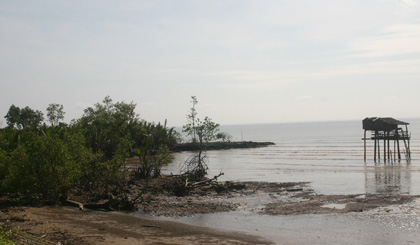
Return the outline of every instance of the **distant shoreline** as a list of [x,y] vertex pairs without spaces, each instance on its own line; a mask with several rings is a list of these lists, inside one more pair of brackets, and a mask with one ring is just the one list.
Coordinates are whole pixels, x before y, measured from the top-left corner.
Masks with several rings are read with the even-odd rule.
[[[233,142],[215,142],[205,143],[204,146],[205,150],[217,150],[234,149],[249,148],[253,148],[266,147],[270,145],[275,145],[275,143],[271,142],[263,142],[243,141],[237,141]],[[199,144],[195,143],[183,143],[175,146],[176,147],[172,150],[175,152],[190,151],[195,151],[200,150],[200,148]]]

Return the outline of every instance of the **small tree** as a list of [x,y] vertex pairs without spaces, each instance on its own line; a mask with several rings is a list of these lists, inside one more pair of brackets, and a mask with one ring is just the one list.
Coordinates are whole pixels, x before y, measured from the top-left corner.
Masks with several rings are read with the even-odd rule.
[[[217,132],[219,131],[219,124],[213,122],[209,117],[205,117],[203,121],[196,117],[194,117],[194,121],[189,120],[189,123],[183,126],[183,131],[187,133],[187,135],[195,135],[198,137],[199,149],[200,149],[198,154],[190,158],[183,166],[182,170],[189,174],[194,178],[201,179],[207,174],[208,168],[207,164],[205,162],[205,156],[203,156],[203,152],[205,149],[205,144],[212,140],[216,139]],[[195,99],[195,95],[191,97]]]
[[12,104],[10,107],[8,112],[5,117],[6,119],[6,121],[9,127],[15,127],[19,129],[22,129],[22,126],[20,122],[20,108]]
[[192,100],[192,106],[188,115],[187,113],[187,119],[190,125],[191,123],[192,127],[191,128],[192,130],[190,135],[192,135],[192,141],[195,143],[197,141],[196,136],[196,130],[195,126],[197,113],[195,107],[195,106],[198,102],[196,96],[191,96]]
[[203,122],[198,118],[197,117],[196,123],[195,130],[199,140],[200,147],[203,148],[203,143],[207,143],[215,139],[216,139],[216,135],[219,130],[219,124],[213,122],[209,117],[205,117]]
[[64,115],[65,113],[63,110],[63,105],[55,104],[49,104],[48,108],[47,109],[47,114],[48,120],[51,124],[53,126],[57,125],[59,122],[59,121],[64,119]]
[[173,161],[173,156],[167,146],[162,144],[158,146],[158,149],[152,147],[154,146],[153,142],[153,138],[149,137],[145,146],[141,149],[137,149],[136,152],[139,158],[139,163],[136,167],[134,173],[136,178],[144,178],[157,177],[161,175],[161,168]]

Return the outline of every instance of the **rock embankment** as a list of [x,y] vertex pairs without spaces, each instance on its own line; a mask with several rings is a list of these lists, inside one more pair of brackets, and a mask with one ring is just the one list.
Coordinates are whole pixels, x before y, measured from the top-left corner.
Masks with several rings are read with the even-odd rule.
[[[215,142],[205,143],[204,146],[205,150],[219,150],[230,149],[247,148],[251,148],[266,147],[270,145],[276,145],[272,142],[259,142],[245,141],[241,141],[239,142]],[[199,144],[195,143],[182,143],[184,144],[179,144],[173,149],[175,152],[186,151],[195,151],[200,149],[200,148]]]

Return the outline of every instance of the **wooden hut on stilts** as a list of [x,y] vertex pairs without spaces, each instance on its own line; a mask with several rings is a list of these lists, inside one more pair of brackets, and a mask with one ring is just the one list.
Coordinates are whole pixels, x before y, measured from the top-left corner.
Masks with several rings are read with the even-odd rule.
[[[396,160],[401,161],[400,141],[404,142],[404,151],[405,157],[408,162],[411,160],[410,143],[410,134],[408,131],[408,127],[409,123],[397,120],[393,118],[388,117],[382,118],[375,117],[367,118],[363,119],[364,139],[364,159],[366,162],[366,144],[367,136],[366,138],[367,131],[371,131],[371,135],[370,139],[374,141],[374,161],[381,160],[381,152],[380,145],[383,141],[383,159],[385,163],[387,161],[392,162]],[[390,142],[393,142],[394,151],[392,151],[390,146]]]

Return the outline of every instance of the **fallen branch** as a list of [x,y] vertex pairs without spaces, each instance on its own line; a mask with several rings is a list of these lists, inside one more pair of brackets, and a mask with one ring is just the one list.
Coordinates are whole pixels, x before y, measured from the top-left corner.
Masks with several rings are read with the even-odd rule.
[[79,210],[84,210],[84,205],[82,203],[75,201],[67,199],[65,202],[67,204],[72,205],[70,206],[75,206],[79,208]]
[[219,175],[215,176],[211,179],[209,179],[202,181],[196,182],[191,184],[191,187],[197,187],[209,184],[214,181],[217,181],[217,178],[225,174],[221,172],[220,171]]
[[82,203],[72,200],[67,199],[64,203],[71,205],[71,206],[75,206],[79,208],[79,210],[84,210],[85,208],[89,209],[102,210],[115,211],[115,209],[132,209],[134,208],[133,203],[126,198],[128,197],[124,197],[118,200],[113,197],[111,197],[104,203]]

